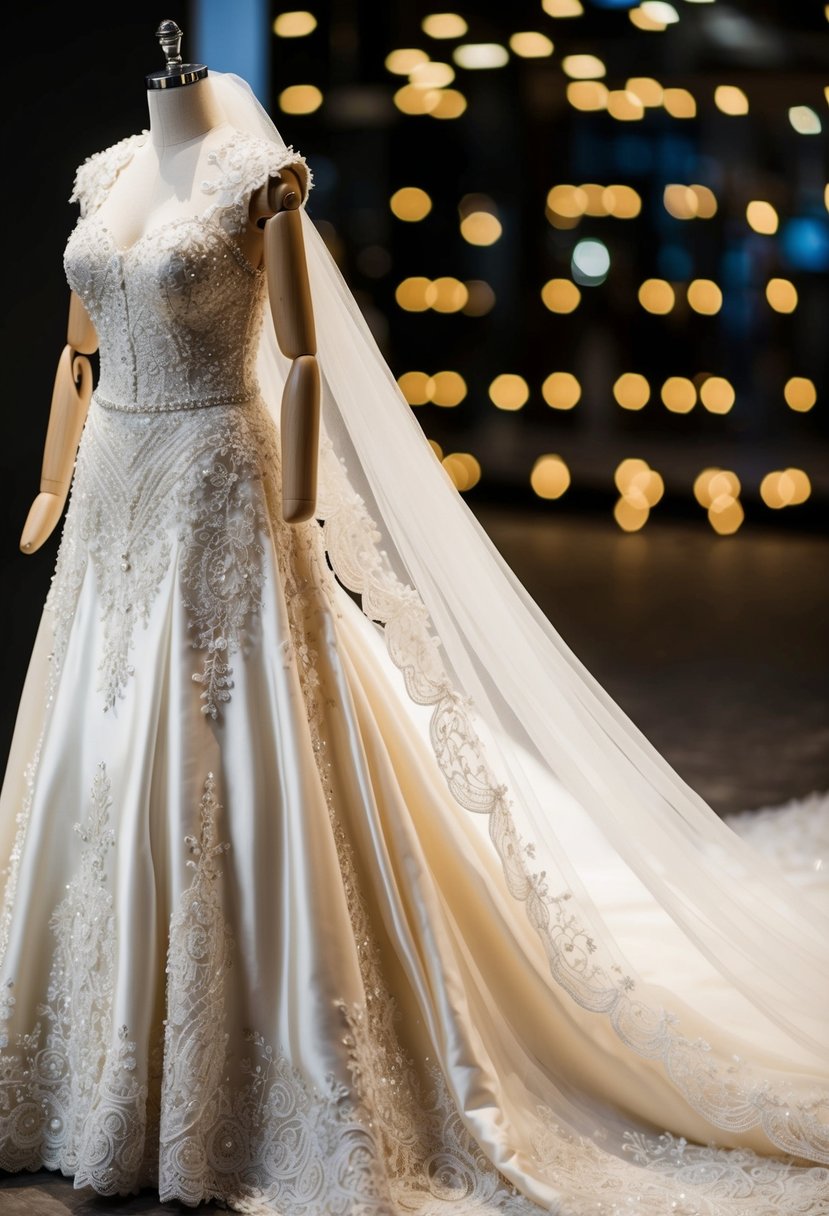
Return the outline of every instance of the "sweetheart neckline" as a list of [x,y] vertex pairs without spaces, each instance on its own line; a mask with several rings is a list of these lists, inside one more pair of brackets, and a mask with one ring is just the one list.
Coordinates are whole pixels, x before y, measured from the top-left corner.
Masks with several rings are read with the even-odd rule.
[[96,221],[99,228],[105,235],[113,252],[121,259],[125,259],[148,238],[178,224],[185,223],[194,223],[217,234],[243,269],[256,276],[264,274],[264,267],[253,265],[238,245],[222,228],[203,213],[174,217],[146,231],[128,246],[123,247],[118,244],[111,229],[95,210],[90,214],[79,217],[78,222]]

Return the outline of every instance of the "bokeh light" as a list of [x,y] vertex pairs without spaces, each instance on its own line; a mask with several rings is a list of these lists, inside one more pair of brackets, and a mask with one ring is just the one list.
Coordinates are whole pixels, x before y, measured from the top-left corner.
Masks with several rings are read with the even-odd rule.
[[426,191],[418,187],[402,187],[391,196],[390,207],[394,215],[399,219],[409,222],[418,222],[426,217],[432,209],[432,200]]
[[626,372],[619,376],[613,385],[613,394],[618,404],[625,409],[635,411],[642,409],[647,403],[651,394],[650,386],[646,377],[638,373]]
[[559,371],[550,374],[545,380],[542,386],[542,395],[547,404],[552,408],[560,410],[568,410],[573,408],[580,399],[582,390],[578,380],[572,373]]
[[551,500],[560,498],[570,486],[571,478],[566,464],[561,457],[555,454],[546,454],[539,457],[536,461],[531,472],[530,483],[535,494],[542,498]]
[[529,387],[525,379],[520,375],[512,373],[503,373],[495,377],[489,387],[489,395],[491,400],[499,409],[511,411],[517,410],[523,407],[529,397]]

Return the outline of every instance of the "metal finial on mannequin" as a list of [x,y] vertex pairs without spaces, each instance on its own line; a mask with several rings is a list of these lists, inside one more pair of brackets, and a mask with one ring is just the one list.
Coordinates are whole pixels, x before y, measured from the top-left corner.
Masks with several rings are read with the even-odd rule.
[[208,69],[204,64],[183,64],[180,49],[182,34],[182,29],[173,20],[163,20],[155,32],[165,56],[166,68],[146,75],[146,85],[148,89],[167,89],[194,83],[207,77]]

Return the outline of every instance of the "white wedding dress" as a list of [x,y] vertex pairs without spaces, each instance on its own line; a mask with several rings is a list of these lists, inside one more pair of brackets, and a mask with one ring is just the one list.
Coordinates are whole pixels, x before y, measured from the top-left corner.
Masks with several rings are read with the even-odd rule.
[[[256,355],[267,287],[239,244],[252,190],[297,155],[249,132],[231,132],[212,157],[199,211],[153,229],[128,249],[117,248],[98,210],[144,135],[132,136],[87,160],[75,180],[82,213],[65,249],[67,277],[99,332],[101,370],[81,442],[56,568],[31,660],[0,805],[0,1019],[0,1168],[60,1170],[104,1195],[156,1187],[162,1201],[220,1198],[239,1210],[333,1216],[409,1213],[600,1213],[818,1216],[829,1211],[829,1064],[813,1040],[797,1042],[768,1010],[723,982],[709,959],[580,825],[574,801],[554,791],[568,863],[586,884],[643,981],[604,955],[585,927],[571,890],[549,890],[505,816],[502,794],[474,753],[469,700],[451,694],[422,635],[415,593],[377,577],[376,557],[358,537],[361,505],[323,435],[319,518],[294,526],[281,521],[278,430],[259,393]],[[826,921],[825,889],[813,861],[823,804],[789,811],[804,852],[780,880],[813,901],[816,933]],[[761,840],[762,820],[745,827]]]

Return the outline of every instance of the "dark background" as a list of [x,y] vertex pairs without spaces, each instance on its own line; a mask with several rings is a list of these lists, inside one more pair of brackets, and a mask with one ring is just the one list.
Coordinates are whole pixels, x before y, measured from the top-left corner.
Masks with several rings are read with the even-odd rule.
[[[280,41],[269,30],[276,6],[262,20],[271,62],[267,103],[284,137],[307,156],[317,180],[309,205],[395,372],[455,368],[467,380],[468,394],[458,407],[416,406],[423,429],[446,452],[471,451],[481,464],[481,480],[466,494],[471,507],[504,532],[560,538],[568,520],[587,522],[602,553],[604,530],[615,535],[613,472],[621,458],[642,456],[663,474],[667,491],[640,536],[618,539],[636,545],[676,525],[737,572],[741,561],[725,555],[762,533],[772,554],[786,537],[824,537],[829,487],[829,426],[826,409],[829,224],[823,193],[827,175],[829,29],[822,4],[748,0],[699,5],[673,0],[683,19],[661,35],[636,31],[624,12],[589,6],[577,21],[551,20],[535,0],[506,4],[482,0],[461,7],[367,0],[329,0],[311,6],[320,24],[309,38]],[[6,390],[0,566],[3,638],[0,754],[4,754],[60,534],[27,559],[16,550],[20,530],[37,488],[54,368],[64,341],[68,294],[60,259],[77,211],[68,201],[75,168],[87,155],[148,124],[143,76],[161,63],[153,33],[160,18],[172,17],[185,28],[185,53],[197,58],[198,15],[189,4],[69,7],[43,3],[26,9],[27,36],[14,38],[4,66],[2,227],[5,288],[1,318]],[[501,70],[456,72],[469,109],[452,122],[402,115],[391,98],[406,79],[390,75],[383,63],[390,49],[414,45],[447,62],[454,44],[429,40],[419,27],[425,13],[450,7],[470,22],[466,41],[506,41],[514,30],[541,30],[556,43],[551,59],[511,59]],[[685,122],[651,110],[638,124],[575,111],[567,102],[561,57],[587,50],[606,62],[608,88],[642,74],[692,91],[698,102],[698,118]],[[643,197],[642,215],[631,223],[585,216],[575,229],[555,229],[544,216],[547,191],[558,182],[633,184]],[[395,302],[395,286],[409,274],[490,282],[497,301],[486,317],[403,312]],[[583,289],[581,306],[570,317],[549,313],[538,295],[546,279],[569,276],[572,247],[583,235],[601,237],[611,252],[611,272],[602,287]],[[635,300],[639,283],[651,276],[668,278],[680,289],[692,276],[716,279],[727,301],[717,317],[700,317],[681,305],[665,318],[647,315]],[[691,490],[697,472],[711,464],[738,472],[747,523],[733,538],[715,537]],[[702,371],[730,378],[738,395],[728,415],[670,414],[659,401],[659,385],[667,375],[697,376]],[[471,247],[460,238],[458,204],[465,194],[482,190],[496,202],[504,235],[490,248]],[[683,223],[666,215],[661,190],[671,181],[707,183],[718,197],[715,219]],[[791,465],[807,470],[812,496],[801,506],[773,512],[758,497],[764,473]],[[537,499],[528,482],[534,459],[546,452],[562,453],[572,473],[572,488],[555,503]],[[571,370],[582,384],[582,398],[572,412],[554,411],[541,399],[540,384],[552,370]],[[617,374],[630,369],[648,375],[653,399],[638,414],[619,409],[610,391]],[[526,377],[530,400],[517,412],[498,411],[487,396],[490,380],[505,370]],[[392,192],[411,184],[431,194],[434,209],[421,224],[401,223],[388,208]],[[278,91],[294,82],[318,84],[326,101],[308,117],[279,113]],[[786,408],[781,387],[790,375],[808,376],[817,384],[818,405],[806,415]],[[772,274],[793,279],[801,302],[791,317],[772,312],[762,291]],[[773,201],[782,220],[776,237],[757,237],[744,220],[750,198]],[[722,116],[710,100],[719,82],[742,86],[752,107],[746,118]],[[821,136],[802,137],[791,128],[786,111],[792,104],[812,105],[824,122]],[[810,613],[809,578],[801,578],[786,618],[793,630]],[[532,590],[545,585],[543,540],[537,568],[526,561],[519,571]],[[575,606],[570,640],[582,641]],[[809,575],[825,587],[825,568]]]

